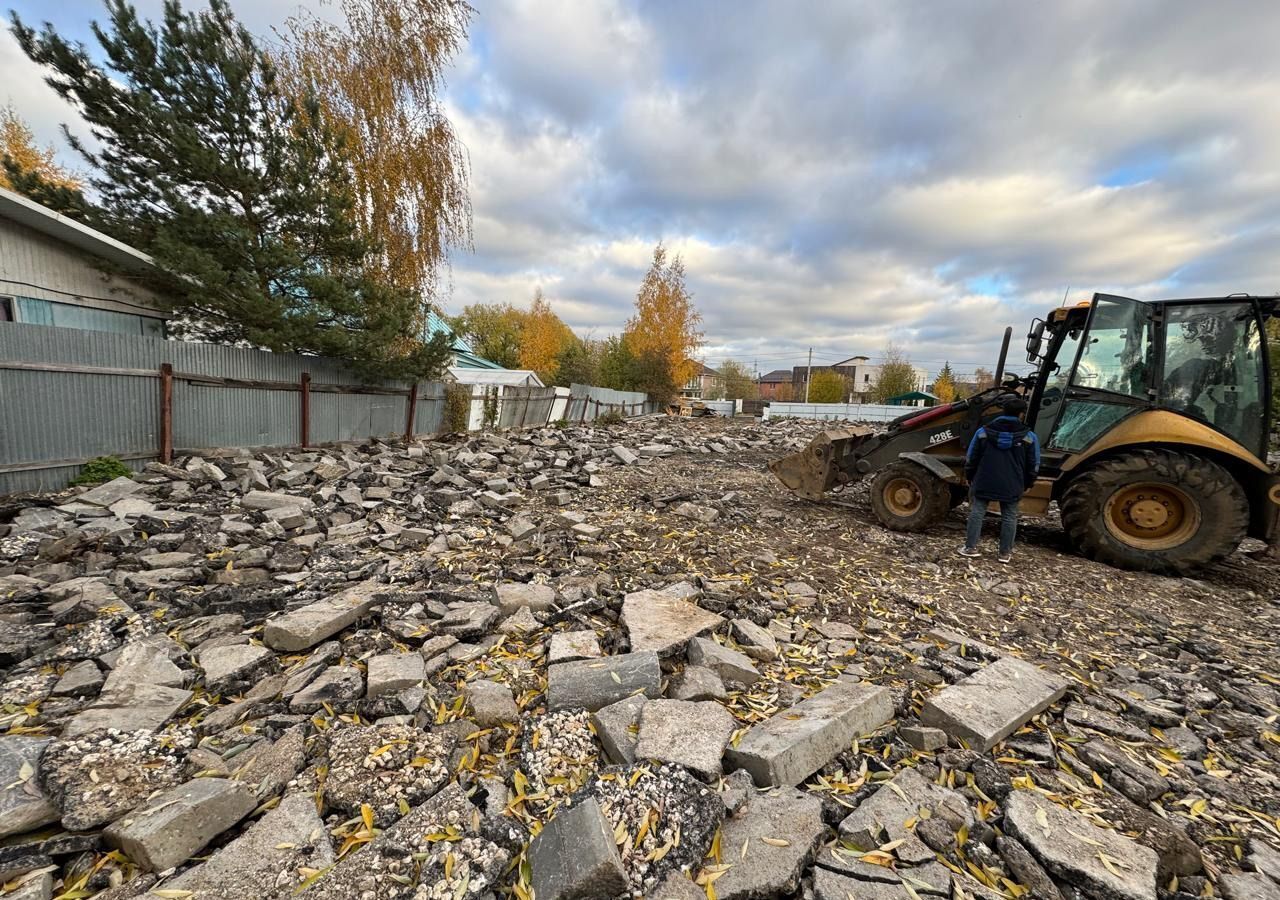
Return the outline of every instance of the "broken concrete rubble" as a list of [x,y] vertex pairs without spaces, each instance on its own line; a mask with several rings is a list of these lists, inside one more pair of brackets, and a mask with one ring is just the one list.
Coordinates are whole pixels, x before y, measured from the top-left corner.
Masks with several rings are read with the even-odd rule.
[[1156,895],[1156,877],[1157,857],[1153,851],[1115,832],[1101,828],[1079,813],[1059,806],[1036,792],[1019,790],[1011,793],[1006,806],[1006,822],[1010,830],[1039,860],[1053,875],[1079,885],[1093,894],[1115,900],[1153,900]]
[[583,900],[617,896],[626,889],[627,879],[615,843],[613,831],[596,801],[589,798],[573,806],[562,808],[530,843],[529,858],[535,896],[547,900]]
[[584,708],[593,712],[632,695],[639,694],[652,698],[660,696],[661,671],[657,654],[653,650],[559,664],[548,670],[547,705],[550,710]]
[[826,830],[821,816],[821,803],[815,798],[787,787],[754,797],[748,803],[744,811],[726,821],[721,834],[721,849],[725,858],[733,862],[732,866],[715,884],[717,896],[731,900],[747,900],[758,897],[788,896],[796,889],[803,869],[812,858],[816,846]]
[[716,628],[724,621],[721,616],[704,610],[688,601],[700,592],[692,585],[682,582],[657,590],[650,589],[628,593],[624,599],[622,609],[622,621],[627,631],[632,651],[655,651],[661,656],[669,656],[682,650],[690,639]]
[[986,666],[960,683],[946,688],[926,702],[921,717],[926,724],[936,726],[981,752],[985,752],[1061,697],[1067,689],[1067,681],[1015,657],[1006,656]]
[[297,651],[307,649],[337,634],[366,614],[379,602],[378,594],[385,588],[377,581],[371,579],[268,622],[263,633],[263,640],[271,648],[282,651]]
[[132,811],[105,830],[105,839],[149,871],[161,871],[169,869],[191,857],[217,836],[244,818],[258,804],[252,792],[244,783],[215,778],[195,779],[149,799],[146,804]]
[[45,794],[36,778],[45,749],[53,742],[49,739],[19,736],[0,737],[0,838],[37,829],[59,819],[58,809]]
[[905,769],[861,804],[839,823],[839,832],[859,850],[869,851],[891,842],[900,842],[895,851],[896,857],[909,864],[917,864],[934,858],[934,852],[906,824],[921,819],[920,809],[930,810],[930,816],[947,825],[953,833],[973,825],[975,818],[963,796],[951,790],[928,782],[913,769]]
[[680,765],[705,778],[717,777],[721,772],[721,756],[736,726],[732,717],[719,703],[675,700],[654,700],[643,705],[640,716],[637,743],[634,751],[636,758]]
[[889,721],[893,714],[893,706],[887,689],[870,685],[849,684],[840,682],[750,729],[726,756],[730,767],[747,769],[759,786],[795,785],[819,769],[836,754],[851,744],[855,737],[872,731]]
[[[822,426],[642,419],[614,428],[568,427],[420,442],[220,454],[152,467],[87,503],[76,493],[0,511],[0,592],[6,599],[0,646],[0,741],[44,743],[45,753],[14,755],[0,804],[14,804],[0,860],[0,882],[45,896],[243,896],[341,898],[529,896],[529,836],[589,798],[597,803],[629,896],[765,896],[895,896],[918,900],[993,895],[990,883],[1052,900],[1108,897],[1079,860],[1066,869],[1009,824],[1026,789],[1130,842],[1102,852],[1128,878],[1132,845],[1150,849],[1164,900],[1256,896],[1277,870],[1265,822],[1274,817],[1276,686],[1263,677],[1274,655],[1271,571],[1240,553],[1220,573],[1174,582],[1095,568],[1028,528],[1016,604],[978,563],[953,561],[949,533],[900,536],[873,523],[862,486],[848,485],[842,503],[800,505],[760,476],[764,463]],[[103,831],[200,782],[242,786],[259,812],[228,826],[162,880],[140,874],[148,848],[109,855]],[[1077,674],[1069,702],[1050,701],[991,752],[916,717],[1010,658]],[[753,788],[746,764],[766,784],[797,784],[800,793]],[[844,822],[844,834],[814,852],[809,840]],[[1005,709],[1002,692],[989,685],[985,713]],[[772,804],[799,804],[782,821],[764,814]],[[33,830],[39,813],[72,831]],[[1202,615],[1226,602],[1249,616]],[[200,817],[212,832],[231,817]],[[707,859],[718,827],[720,863]],[[141,838],[163,850],[160,829]]]

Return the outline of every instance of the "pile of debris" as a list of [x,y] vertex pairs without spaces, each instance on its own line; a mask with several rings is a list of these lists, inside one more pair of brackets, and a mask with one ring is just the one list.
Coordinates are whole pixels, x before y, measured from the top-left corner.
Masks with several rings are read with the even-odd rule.
[[[1123,633],[1128,663],[1052,648],[1072,630],[981,628],[935,586],[949,578],[1016,606],[961,561],[911,558],[888,532],[858,524],[882,565],[854,564],[810,535],[824,562],[799,569],[781,540],[790,500],[762,474],[765,461],[806,440],[805,425],[654,417],[611,428],[550,428],[463,440],[189,458],[79,492],[14,505],[0,545],[1,636],[0,881],[11,898],[215,898],[693,898],[994,896],[1114,900],[1214,896],[1237,900],[1280,896],[1280,679],[1250,662],[1267,641],[1232,647],[1157,620]],[[853,511],[833,506],[814,516],[813,531]],[[885,576],[905,565],[918,575],[911,587]]]

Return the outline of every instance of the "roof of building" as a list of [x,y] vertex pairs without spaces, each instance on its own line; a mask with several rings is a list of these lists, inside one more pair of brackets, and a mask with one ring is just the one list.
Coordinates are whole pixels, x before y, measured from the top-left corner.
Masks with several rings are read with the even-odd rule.
[[425,324],[425,332],[428,337],[440,332],[448,332],[453,334],[452,350],[458,351],[470,354],[474,352],[468,341],[461,335],[453,331],[452,327],[446,322],[444,318],[432,309],[428,309]]
[[694,361],[697,368],[692,377],[719,377],[719,372],[707,366],[702,361]]
[[499,364],[479,356],[473,353],[454,350],[454,368],[469,369],[499,370],[504,368]]
[[790,382],[793,380],[792,370],[788,369],[772,370],[759,378],[760,383],[767,383]]
[[854,356],[836,363],[835,363],[833,367],[843,367],[852,365],[865,364],[869,362],[869,357],[860,355],[858,356]]
[[99,257],[130,271],[153,270],[156,265],[150,256],[113,238],[12,191],[0,187],[0,216]]
[[889,405],[896,405],[908,402],[923,400],[928,401],[937,402],[940,398],[934,394],[928,392],[915,390],[894,396],[887,399],[885,403]]
[[448,368],[448,374],[458,383],[471,385],[530,386],[541,387],[545,386],[536,373],[531,370],[515,370],[499,368],[474,368],[456,366]]

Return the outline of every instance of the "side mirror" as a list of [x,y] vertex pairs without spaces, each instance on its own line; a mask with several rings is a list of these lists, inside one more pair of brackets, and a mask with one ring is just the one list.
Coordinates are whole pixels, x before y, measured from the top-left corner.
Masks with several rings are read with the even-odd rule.
[[1026,344],[1027,360],[1030,363],[1036,363],[1040,358],[1040,352],[1044,331],[1047,323],[1043,320],[1038,318],[1033,322],[1029,331]]

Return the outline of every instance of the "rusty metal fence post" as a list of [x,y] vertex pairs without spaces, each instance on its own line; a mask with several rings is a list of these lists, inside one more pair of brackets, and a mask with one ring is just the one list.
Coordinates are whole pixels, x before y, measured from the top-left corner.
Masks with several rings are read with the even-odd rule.
[[307,372],[302,372],[300,380],[300,411],[301,421],[300,425],[301,435],[300,447],[305,448],[310,444],[310,393],[311,375]]
[[404,441],[408,442],[413,439],[416,410],[419,386],[416,380],[412,384],[408,394],[408,404],[406,414],[406,420]]
[[172,461],[173,451],[173,368],[171,363],[163,363],[160,367],[160,445],[159,449],[160,461],[166,465]]

